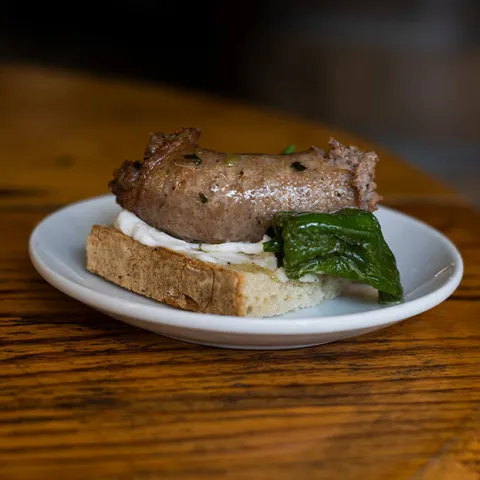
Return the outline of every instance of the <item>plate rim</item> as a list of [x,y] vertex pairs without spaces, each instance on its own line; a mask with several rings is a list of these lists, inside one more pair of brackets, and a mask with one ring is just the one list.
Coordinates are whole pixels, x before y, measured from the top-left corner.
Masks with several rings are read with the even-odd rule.
[[[392,208],[381,205],[378,209],[400,216],[429,230],[436,237],[445,244],[452,258],[453,272],[441,287],[418,298],[376,310],[336,315],[316,316],[294,319],[280,316],[268,317],[244,317],[199,313],[174,308],[160,302],[156,305],[144,305],[131,300],[118,298],[103,292],[96,291],[59,274],[41,259],[35,248],[35,241],[41,228],[56,215],[84,204],[114,199],[112,194],[104,194],[69,203],[45,216],[35,227],[30,235],[28,249],[31,262],[39,274],[49,283],[59,291],[91,307],[123,317],[132,317],[155,324],[205,331],[253,335],[263,334],[278,335],[310,335],[341,332],[358,329],[381,327],[407,319],[431,309],[446,300],[457,288],[463,277],[464,263],[460,252],[450,239],[436,229],[425,222]],[[365,323],[366,315],[370,319]],[[85,273],[92,274],[85,269]]]

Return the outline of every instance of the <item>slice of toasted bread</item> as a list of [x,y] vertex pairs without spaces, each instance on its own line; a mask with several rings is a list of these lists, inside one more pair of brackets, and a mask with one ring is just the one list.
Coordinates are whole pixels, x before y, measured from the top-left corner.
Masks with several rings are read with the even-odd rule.
[[197,312],[225,315],[244,316],[272,316],[299,309],[314,306],[325,300],[336,297],[341,293],[342,281],[337,278],[326,276],[321,277],[319,282],[309,283],[290,281],[283,283],[267,271],[262,269],[252,269],[250,265],[226,267],[197,260],[187,255],[164,248],[146,246],[128,237],[113,227],[94,225],[87,241],[87,266],[88,270],[126,289],[176,307]]

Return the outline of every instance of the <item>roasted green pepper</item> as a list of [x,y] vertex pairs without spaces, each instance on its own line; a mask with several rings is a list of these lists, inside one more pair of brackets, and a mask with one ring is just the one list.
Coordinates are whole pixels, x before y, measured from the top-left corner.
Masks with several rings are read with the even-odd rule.
[[275,252],[290,279],[297,279],[307,274],[325,274],[344,278],[353,281],[369,284],[379,291],[379,303],[397,303],[403,300],[403,290],[395,258],[384,238],[378,220],[371,212],[353,208],[346,208],[332,214],[316,213],[281,212],[275,216],[270,232],[272,240],[264,244],[264,251]]

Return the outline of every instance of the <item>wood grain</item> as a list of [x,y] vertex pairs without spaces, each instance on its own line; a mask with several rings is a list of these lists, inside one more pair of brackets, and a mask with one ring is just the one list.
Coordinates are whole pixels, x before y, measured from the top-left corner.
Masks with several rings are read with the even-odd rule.
[[451,298],[430,311],[395,326],[357,338],[309,349],[272,352],[222,350],[180,343],[122,324],[98,313],[51,288],[33,269],[27,255],[28,236],[37,222],[65,203],[105,192],[113,167],[125,158],[138,158],[150,130],[170,130],[186,123],[204,128],[206,145],[227,149],[279,151],[286,143],[323,144],[331,133],[366,148],[367,144],[343,132],[193,93],[24,67],[0,68],[0,162],[0,223],[5,226],[0,252],[0,479],[8,479],[333,479],[480,479],[480,329],[480,217],[462,203],[454,193],[381,149],[380,183],[385,202],[438,228],[456,243],[465,259],[465,279]]

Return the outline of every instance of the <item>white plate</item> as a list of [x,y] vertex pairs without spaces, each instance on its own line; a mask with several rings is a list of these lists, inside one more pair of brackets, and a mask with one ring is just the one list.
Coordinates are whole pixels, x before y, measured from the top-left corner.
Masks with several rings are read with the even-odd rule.
[[383,207],[376,212],[386,240],[395,254],[405,292],[405,302],[392,306],[379,306],[372,294],[372,289],[362,286],[353,288],[350,295],[327,301],[316,307],[271,318],[254,318],[232,317],[188,312],[159,303],[123,289],[88,272],[85,267],[85,245],[87,236],[93,224],[111,224],[120,210],[111,194],[77,203],[59,210],[43,220],[32,233],[29,247],[31,260],[38,271],[49,283],[66,294],[106,314],[130,324],[170,337],[191,342],[230,348],[273,349],[304,347],[330,342],[376,330],[408,318],[432,308],[447,298],[458,286],[463,274],[463,262],[455,246],[442,234],[425,224],[399,212]]

